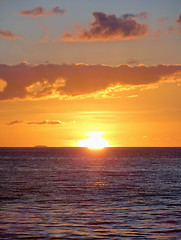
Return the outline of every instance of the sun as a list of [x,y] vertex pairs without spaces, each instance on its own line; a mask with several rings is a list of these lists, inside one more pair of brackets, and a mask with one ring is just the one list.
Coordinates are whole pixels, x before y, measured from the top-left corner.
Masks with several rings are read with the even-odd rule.
[[102,133],[103,132],[90,132],[85,134],[89,136],[89,138],[88,139],[82,140],[79,141],[78,144],[80,147],[86,147],[92,149],[102,149],[106,147],[109,147],[109,143],[105,139],[101,137]]

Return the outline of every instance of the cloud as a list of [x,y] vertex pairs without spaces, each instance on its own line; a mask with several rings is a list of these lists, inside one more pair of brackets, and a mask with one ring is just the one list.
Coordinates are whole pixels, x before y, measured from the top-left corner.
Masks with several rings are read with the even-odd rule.
[[160,24],[164,23],[165,19],[166,18],[158,18],[157,21],[158,24]]
[[40,44],[45,43],[49,41],[49,37],[50,36],[46,35],[41,39],[39,41]]
[[155,84],[163,82],[173,81],[177,82],[181,81],[181,65],[156,65],[152,66],[140,65],[137,66],[121,65],[115,67],[102,65],[93,65],[77,64],[67,65],[47,64],[33,65],[22,63],[22,64],[11,66],[0,64],[0,78],[7,83],[6,87],[0,94],[0,100],[30,99],[29,100],[35,99],[60,98],[71,98],[76,99],[77,97],[98,96],[104,96],[106,91],[118,95],[122,91],[133,89],[136,87],[149,87]]
[[160,38],[162,33],[160,29],[156,31],[154,36],[157,40],[158,39]]
[[177,21],[176,19],[177,23],[179,23],[181,26],[181,14],[180,14],[177,19]]
[[181,14],[180,14],[177,19],[176,21],[179,25],[179,34],[181,34]]
[[167,21],[169,21],[169,18],[167,17],[161,17],[163,18],[158,18],[157,21],[158,24],[162,24],[166,22]]
[[136,95],[131,95],[127,97],[129,98],[134,98],[138,97],[137,93]]
[[0,38],[3,38],[11,40],[20,39],[21,39],[21,36],[19,35],[17,35],[13,33],[9,30],[5,30],[5,31],[1,29],[0,30]]
[[139,60],[133,58],[129,58],[131,59],[128,59],[127,64],[132,65],[137,65],[139,62]]
[[45,31],[47,33],[51,32],[50,31],[49,27],[48,29],[46,25],[39,21],[39,22],[36,23],[44,30],[42,31]]
[[142,12],[138,14],[133,14],[127,13],[122,15],[121,17],[125,19],[128,18],[133,18],[138,17],[143,19],[147,19],[148,18],[148,14],[146,12]]
[[13,120],[15,121],[12,121],[6,124],[9,125],[15,125],[25,123],[23,124],[32,125],[60,125],[64,123],[59,120],[48,120],[38,121],[26,122],[18,120]]
[[174,32],[175,29],[174,28],[171,24],[167,29],[167,34],[170,35]]
[[31,125],[33,125],[31,124],[36,125],[59,125],[64,123],[58,120],[45,120],[43,121],[35,122],[37,121],[33,122],[29,122],[26,124]]
[[57,15],[63,15],[66,11],[62,9],[61,10],[58,6],[48,11],[44,8],[40,6],[37,7],[31,10],[23,10],[18,13],[17,12],[17,16],[31,17],[35,18],[44,16]]
[[3,92],[5,89],[7,85],[7,82],[2,79],[0,79],[0,92]]
[[119,18],[114,15],[109,15],[103,12],[93,12],[92,15],[93,16],[95,20],[94,21],[89,23],[90,29],[85,29],[84,27],[78,26],[76,31],[75,33],[69,32],[65,32],[62,39],[65,41],[107,41],[119,39],[123,40],[127,39],[131,39],[140,38],[147,34],[148,32],[148,26],[147,24],[138,22],[135,18],[138,17],[144,18],[147,16],[146,13],[141,13],[136,15],[132,14],[125,14],[123,15]]
[[12,121],[6,124],[9,125],[14,125],[23,123],[23,121],[15,120],[13,121]]

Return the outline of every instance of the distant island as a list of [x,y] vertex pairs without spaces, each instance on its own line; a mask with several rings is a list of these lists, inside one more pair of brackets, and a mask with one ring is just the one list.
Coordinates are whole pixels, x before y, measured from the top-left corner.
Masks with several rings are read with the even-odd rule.
[[47,148],[47,146],[45,145],[37,145],[33,147],[37,148]]

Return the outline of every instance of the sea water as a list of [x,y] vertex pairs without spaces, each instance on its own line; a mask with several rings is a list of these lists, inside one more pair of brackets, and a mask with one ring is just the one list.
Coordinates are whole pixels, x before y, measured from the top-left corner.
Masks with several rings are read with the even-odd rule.
[[0,239],[113,239],[181,239],[181,148],[108,148],[100,150],[91,150],[83,148],[0,148]]

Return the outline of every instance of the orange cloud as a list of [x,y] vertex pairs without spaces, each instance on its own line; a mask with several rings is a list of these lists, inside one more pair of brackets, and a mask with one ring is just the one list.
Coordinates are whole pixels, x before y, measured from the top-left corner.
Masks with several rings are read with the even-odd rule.
[[143,23],[139,23],[135,18],[138,17],[145,18],[147,17],[146,13],[141,13],[136,15],[132,14],[125,14],[123,15],[119,18],[114,15],[109,15],[103,12],[93,12],[92,14],[95,20],[94,21],[89,23],[90,29],[88,29],[88,30],[81,26],[77,27],[77,32],[74,33],[70,32],[66,32],[63,36],[63,40],[66,41],[107,41],[119,39],[123,40],[127,39],[131,39],[143,37],[144,35],[148,33],[148,25]]
[[7,85],[7,82],[2,79],[0,79],[0,92],[3,92],[5,89]]
[[40,6],[37,7],[31,10],[23,10],[21,11],[16,15],[20,16],[31,17],[35,18],[44,16],[57,15],[57,14],[60,15],[64,14],[66,11],[62,9],[61,10],[58,6],[48,11],[44,8]]
[[11,40],[20,39],[21,39],[21,36],[20,35],[16,35],[9,30],[5,30],[5,31],[1,29],[0,30],[0,38],[3,38]]
[[116,96],[120,92],[124,90],[139,86],[141,87],[146,86],[150,86],[160,82],[181,81],[181,65],[160,65],[150,66],[140,65],[132,67],[128,65],[120,65],[116,67],[101,65],[86,65],[82,64],[62,65],[51,64],[43,65],[34,65],[24,64],[14,65],[16,66],[0,65],[0,78],[7,82],[7,86],[0,94],[0,100],[23,99],[57,98],[62,98],[67,97],[76,98],[83,95],[85,97],[91,94],[96,94],[101,91],[105,93],[105,90],[113,89],[112,93],[116,92]]

